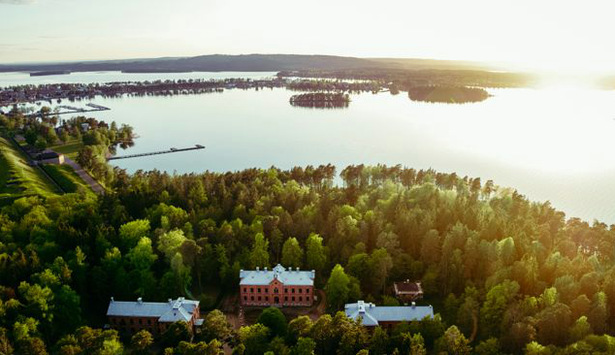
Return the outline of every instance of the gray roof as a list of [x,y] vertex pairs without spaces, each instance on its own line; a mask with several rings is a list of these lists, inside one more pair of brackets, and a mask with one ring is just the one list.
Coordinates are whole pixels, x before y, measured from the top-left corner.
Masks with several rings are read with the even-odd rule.
[[357,303],[347,304],[345,306],[345,312],[348,317],[355,320],[360,317],[362,320],[362,324],[366,326],[377,326],[381,322],[396,322],[421,320],[426,317],[433,318],[434,315],[432,306],[377,306],[372,303],[366,303],[363,301],[358,301]]
[[157,317],[159,322],[189,321],[192,317],[195,310],[199,306],[199,301],[189,300],[181,297],[176,300],[169,299],[169,302],[143,302],[140,297],[136,302],[116,301],[112,298],[109,304],[107,316],[142,317]]
[[255,270],[240,270],[240,285],[268,285],[275,279],[277,279],[285,285],[298,286],[314,286],[315,271],[299,271],[299,269],[292,270],[292,268],[288,269],[285,268],[279,264],[271,270],[266,269],[262,270],[258,268]]

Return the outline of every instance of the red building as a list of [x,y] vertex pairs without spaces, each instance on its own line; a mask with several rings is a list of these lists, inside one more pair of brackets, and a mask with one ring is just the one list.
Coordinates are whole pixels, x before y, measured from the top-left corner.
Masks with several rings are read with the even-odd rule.
[[110,327],[124,333],[133,334],[144,328],[154,335],[162,334],[173,323],[179,321],[184,321],[188,323],[193,331],[198,326],[202,325],[204,319],[200,319],[199,301],[187,300],[181,297],[176,300],[169,299],[168,302],[143,302],[140,297],[136,302],[116,301],[112,298],[109,304],[107,315]]
[[288,306],[312,306],[314,299],[314,285],[315,271],[301,271],[297,268],[294,270],[285,268],[279,264],[270,271],[268,268],[252,270],[240,270],[240,301],[243,306],[275,306],[279,307]]

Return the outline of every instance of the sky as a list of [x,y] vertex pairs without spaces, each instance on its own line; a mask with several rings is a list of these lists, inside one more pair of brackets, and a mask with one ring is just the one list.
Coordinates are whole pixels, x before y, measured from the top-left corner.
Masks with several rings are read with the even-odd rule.
[[325,0],[295,1],[287,0],[0,0],[0,63],[138,58],[216,54],[278,53],[299,54],[322,54],[364,57],[391,57],[471,60],[510,65],[519,68],[550,71],[589,72],[615,71],[615,22],[611,19],[615,6],[612,1],[528,0],[405,0],[401,1]]

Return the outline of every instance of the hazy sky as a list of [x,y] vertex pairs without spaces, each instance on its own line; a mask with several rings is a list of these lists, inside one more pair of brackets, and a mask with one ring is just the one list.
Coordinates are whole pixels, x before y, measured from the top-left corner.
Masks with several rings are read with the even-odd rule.
[[0,0],[0,62],[46,61],[200,55],[205,54],[288,53],[345,55],[365,57],[409,57],[509,62],[540,69],[615,69],[615,22],[612,18],[615,9],[612,1],[488,0],[407,0],[403,1],[321,0],[296,1],[290,0],[172,0]]

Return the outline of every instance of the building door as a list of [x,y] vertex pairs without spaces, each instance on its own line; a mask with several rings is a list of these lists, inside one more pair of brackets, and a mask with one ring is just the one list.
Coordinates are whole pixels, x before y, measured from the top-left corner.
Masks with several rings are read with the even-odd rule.
[[279,305],[280,301],[278,296],[275,296],[274,299],[274,303],[275,305]]

